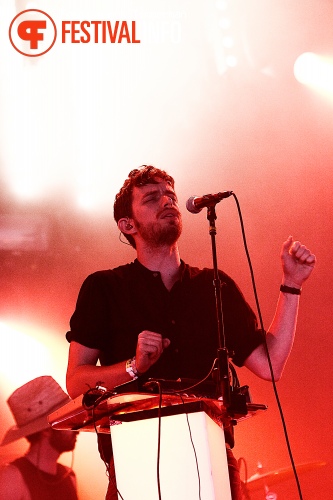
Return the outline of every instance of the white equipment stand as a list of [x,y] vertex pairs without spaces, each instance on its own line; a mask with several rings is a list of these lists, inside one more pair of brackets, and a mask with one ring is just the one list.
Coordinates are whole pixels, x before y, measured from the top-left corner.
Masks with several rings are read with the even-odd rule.
[[[161,417],[159,478],[161,498],[165,500],[231,500],[230,487],[224,435],[224,430],[203,411]],[[158,454],[159,428],[159,417],[142,420],[138,420],[111,426],[111,433],[114,456],[117,485],[118,491],[122,495],[117,498],[127,500],[155,500],[159,499],[157,466]]]
[[[228,468],[223,430],[204,412],[199,412],[161,417],[160,460],[159,471],[161,496],[163,500],[231,500]],[[125,500],[158,500],[157,458],[158,450],[158,433],[159,421],[157,417],[146,420],[138,420],[111,426],[111,434],[114,457],[118,491]]]
[[220,400],[208,398],[173,394],[132,393],[126,392],[121,394],[104,392],[98,389],[97,396],[90,399],[89,391],[66,404],[48,416],[48,421],[53,428],[111,434],[119,500],[231,500],[230,484],[229,479],[224,430],[237,422],[255,415],[257,411],[266,409],[266,405],[246,403],[245,411],[230,416]]

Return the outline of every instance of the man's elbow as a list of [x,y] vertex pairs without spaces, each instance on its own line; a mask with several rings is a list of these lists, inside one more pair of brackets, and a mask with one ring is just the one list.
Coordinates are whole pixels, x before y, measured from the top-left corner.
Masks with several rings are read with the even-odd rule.
[[283,373],[283,369],[284,367],[281,368],[277,367],[270,367],[268,366],[265,371],[263,371],[260,373],[258,373],[259,377],[266,381],[273,382],[273,379],[276,383],[277,382],[281,379]]
[[79,396],[82,392],[79,389],[75,380],[75,375],[67,371],[66,378],[66,388],[69,395],[72,399],[74,399]]
[[277,382],[281,379],[282,374],[274,372],[273,371],[273,375],[270,371],[269,373],[263,375],[261,378],[266,381],[273,382],[273,379],[276,383]]
[[275,383],[281,379],[284,367],[271,365],[267,362],[255,363],[249,357],[246,361],[245,366],[256,375],[263,380],[272,382],[274,379]]

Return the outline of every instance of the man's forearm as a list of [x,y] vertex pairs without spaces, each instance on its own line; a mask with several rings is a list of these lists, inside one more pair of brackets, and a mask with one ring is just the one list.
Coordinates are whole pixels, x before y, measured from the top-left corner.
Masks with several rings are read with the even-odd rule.
[[[266,336],[266,340],[270,357],[272,364],[274,377],[275,381],[280,379],[287,360],[293,345],[295,335],[299,301],[299,296],[280,292],[275,314]],[[271,373],[269,367],[265,346],[261,345],[247,358],[245,365],[258,376],[266,380],[271,380]]]
[[81,365],[72,370],[68,370],[66,380],[67,391],[71,398],[74,398],[86,392],[86,391],[99,385],[106,387],[107,389],[111,389],[116,386],[132,380],[131,376],[126,371],[126,361],[123,361],[114,365],[108,366],[103,366]]

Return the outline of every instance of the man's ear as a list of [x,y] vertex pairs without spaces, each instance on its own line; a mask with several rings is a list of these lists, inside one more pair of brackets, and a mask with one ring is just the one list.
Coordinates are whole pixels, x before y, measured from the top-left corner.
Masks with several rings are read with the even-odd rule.
[[118,227],[121,232],[125,234],[132,234],[136,232],[136,231],[133,220],[126,217],[127,218],[123,218],[119,219],[118,223]]

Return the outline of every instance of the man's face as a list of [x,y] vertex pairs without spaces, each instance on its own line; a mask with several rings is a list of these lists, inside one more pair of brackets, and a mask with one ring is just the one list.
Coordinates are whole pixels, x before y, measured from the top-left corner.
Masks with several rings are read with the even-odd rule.
[[77,432],[73,431],[61,430],[50,429],[51,432],[49,441],[51,445],[54,449],[60,453],[68,452],[74,450],[76,444]]
[[142,187],[133,187],[132,204],[133,219],[137,233],[137,237],[142,239],[152,247],[169,246],[173,245],[178,239],[182,230],[182,224],[181,215],[179,210],[177,197],[171,185],[167,182],[159,178],[156,178],[156,184],[148,184]]

